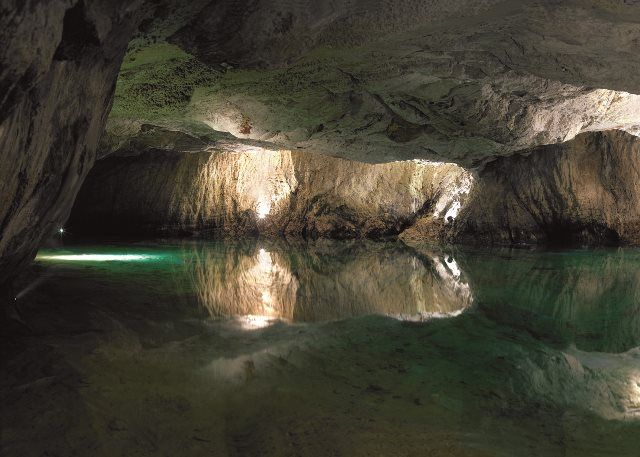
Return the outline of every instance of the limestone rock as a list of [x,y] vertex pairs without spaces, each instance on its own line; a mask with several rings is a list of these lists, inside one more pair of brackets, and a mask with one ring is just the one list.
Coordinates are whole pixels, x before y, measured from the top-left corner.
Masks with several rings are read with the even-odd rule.
[[[618,129],[633,133],[640,131],[639,67],[640,5],[634,0],[431,0],[354,0],[339,2],[332,0],[197,0],[127,1],[77,0],[0,0],[0,217],[0,273],[5,280],[31,259],[41,241],[65,220],[81,182],[91,166],[110,109],[116,78],[115,97],[99,156],[109,155],[138,140],[147,124],[182,133],[195,150],[207,151],[254,148],[299,150],[374,163],[418,159],[454,163],[480,171],[487,163],[483,185],[489,206],[502,205],[502,198],[491,196],[491,171],[500,165],[517,171],[519,162],[494,161],[541,145],[563,143],[582,133]],[[577,211],[546,197],[542,205],[569,216],[552,216],[563,224],[569,219],[590,230],[579,238],[635,240],[633,186],[607,185],[599,176],[593,185],[605,194],[576,199]],[[404,203],[382,216],[350,207],[346,214],[326,199],[341,192],[333,190],[316,201],[336,210],[333,217],[303,193],[293,201],[297,222],[306,214],[313,223],[284,224],[294,233],[386,234],[401,231],[415,219]],[[533,223],[519,213],[509,227],[523,226],[524,235],[491,235],[495,241],[550,239],[548,216]],[[217,221],[216,228],[230,220],[244,231],[264,231],[255,216],[255,198],[229,210],[235,216]],[[180,210],[203,218],[177,216],[162,223],[168,226],[204,227],[207,214],[201,213],[197,203],[195,208]],[[465,218],[478,226],[461,225],[462,239],[496,225],[489,216]],[[421,218],[416,233],[449,231],[441,219],[431,221]],[[184,148],[177,137],[157,141],[160,149]],[[632,166],[611,164],[626,184]],[[598,230],[590,221],[599,210],[605,211]],[[548,182],[550,170],[540,170],[538,179]],[[531,165],[543,167],[551,163],[547,158]],[[538,201],[526,201],[525,207],[539,208]],[[434,197],[428,191],[418,202]],[[570,226],[572,234],[583,229]]]
[[480,172],[475,186],[455,225],[455,239],[462,242],[507,244],[534,243],[569,244],[640,244],[640,169],[638,165],[640,157],[640,142],[636,137],[623,132],[613,131],[580,135],[575,140],[559,145],[540,147],[512,157],[498,159],[490,163]]
[[108,114],[120,62],[125,52],[130,35],[137,24],[141,1],[120,1],[104,2],[95,0],[5,1],[0,2],[0,140],[0,282],[8,281],[18,268],[31,260],[43,237],[47,237],[66,219],[78,188],[93,162],[96,148]]
[[246,146],[243,152],[218,152],[180,134],[156,134],[129,144],[135,150],[126,149],[97,162],[78,198],[70,224],[71,228],[87,233],[102,231],[112,234],[171,234],[188,233],[208,236],[265,235],[342,238],[386,238],[399,236],[406,241],[447,242],[470,244],[635,244],[640,244],[640,172],[637,165],[640,154],[640,139],[621,130],[583,134],[564,144],[543,146],[492,161],[475,173],[454,164],[415,161],[369,164],[297,151],[272,151]]
[[634,78],[640,65],[634,49],[640,37],[640,5],[621,0],[556,2],[551,0],[419,1],[354,0],[346,2],[301,0],[291,1],[256,0],[249,3],[234,0],[198,2],[191,19],[179,13],[171,33],[167,31],[166,20],[159,26],[149,26],[155,42],[133,47],[124,62],[109,130],[115,132],[123,122],[143,121],[193,134],[201,132],[227,132],[238,138],[263,141],[282,149],[299,149],[373,163],[420,158],[478,166],[498,155],[506,155],[539,145],[568,141],[581,132],[614,129],[639,130],[640,85]]
[[445,220],[460,206],[458,190],[471,174],[455,164],[401,162],[373,165],[301,152],[263,150],[255,148],[244,152],[196,152],[152,149],[136,154],[130,151],[110,156],[96,163],[77,199],[68,227],[75,232],[94,233],[101,231],[113,234],[194,233],[202,235],[241,235],[252,234],[343,238],[366,237],[381,238],[395,236],[420,216],[427,214],[432,221]]

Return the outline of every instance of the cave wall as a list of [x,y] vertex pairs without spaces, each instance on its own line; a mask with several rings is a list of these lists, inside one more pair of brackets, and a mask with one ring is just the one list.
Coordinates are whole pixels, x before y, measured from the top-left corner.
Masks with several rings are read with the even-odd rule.
[[[65,221],[76,193],[96,156],[96,147],[108,117],[121,61],[128,47],[107,136],[113,144],[124,144],[150,122],[217,144],[281,149],[304,150],[374,163],[417,158],[452,162],[483,170],[482,195],[496,201],[469,204],[455,240],[472,241],[476,235],[494,242],[534,242],[556,238],[552,226],[562,227],[578,239],[611,240],[634,243],[635,186],[627,176],[634,169],[607,160],[601,163],[621,173],[620,184],[599,176],[574,177],[583,170],[547,158],[518,165],[523,158],[494,160],[538,145],[564,142],[583,132],[620,128],[633,133],[640,129],[636,47],[640,36],[640,7],[631,0],[541,0],[431,1],[335,1],[139,0],[0,0],[0,205],[0,282],[5,282],[30,261],[41,241]],[[165,222],[188,231],[231,226],[229,231],[268,232],[265,221],[279,221],[293,233],[380,236],[404,230],[416,217],[382,178],[361,181],[378,183],[380,190],[348,185],[350,179],[344,176],[320,196],[298,192],[288,200],[289,222],[274,212],[262,221],[252,219],[254,201],[236,197],[232,217],[210,214],[188,202]],[[378,205],[340,205],[340,185],[349,193],[389,198]],[[411,226],[410,234],[432,237],[451,229],[426,217]],[[523,194],[523,189],[507,189],[505,181],[523,187],[555,182],[558,197]],[[525,166],[571,169],[566,185],[545,170],[527,178]],[[415,203],[424,211],[435,194],[427,191]],[[287,172],[287,186],[299,181],[298,172]],[[577,184],[580,179],[594,183],[592,187]],[[403,187],[410,172],[396,182]],[[522,175],[516,183],[508,174]],[[144,29],[133,35],[142,20]]]
[[640,139],[621,130],[583,134],[569,142],[530,149],[506,158],[500,158],[473,172],[454,164],[414,161],[369,164],[298,151],[271,151],[251,147],[243,152],[222,152],[208,151],[178,135],[170,142],[163,136],[154,135],[155,143],[145,139],[146,149],[141,152],[125,150],[97,162],[79,195],[69,225],[71,231],[80,234],[194,234],[208,236],[268,235],[341,238],[386,238],[398,236],[407,241],[510,245],[519,244],[592,245],[640,244]]
[[340,2],[333,0],[213,0],[192,2],[192,18],[178,13],[175,27],[151,27],[154,40],[131,49],[125,59],[108,128],[110,135],[122,139],[136,133],[136,127],[145,122],[199,136],[225,132],[241,140],[263,141],[279,149],[298,149],[372,163],[417,159],[451,162],[475,168],[493,159],[540,145],[568,141],[581,132],[615,129],[635,131],[639,128],[640,90],[636,75],[640,66],[636,51],[640,36],[640,5],[626,0],[431,0],[356,0]]
[[537,243],[562,245],[571,244],[640,244],[640,139],[621,131],[608,131],[581,135],[571,142],[537,148],[511,157],[498,159],[490,163],[481,171],[467,204],[456,221],[454,238],[456,242],[503,244]]
[[225,152],[160,150],[153,148],[140,153],[123,153],[110,156],[97,162],[79,194],[67,229],[74,234],[195,234],[208,236],[269,235],[345,238],[371,237],[380,238],[395,236],[419,217],[425,216],[436,223],[444,221],[450,209],[457,205],[472,174],[457,165],[414,162],[401,162],[373,165],[303,152],[251,149],[244,152]]
[[17,1],[1,0],[0,5],[0,155],[0,283],[4,283],[32,259],[42,240],[64,222],[72,205],[75,195],[94,160],[97,144],[105,125],[120,64],[130,37],[139,20],[142,1],[57,0],[41,1],[37,0]]

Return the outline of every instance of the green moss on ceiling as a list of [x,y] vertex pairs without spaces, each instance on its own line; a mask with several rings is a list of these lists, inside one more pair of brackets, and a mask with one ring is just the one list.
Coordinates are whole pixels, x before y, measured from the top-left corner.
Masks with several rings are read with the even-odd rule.
[[127,54],[123,62],[117,83],[114,103],[110,118],[131,118],[151,120],[162,118],[179,118],[183,116],[196,87],[212,85],[219,77],[219,72],[205,65],[175,46],[164,42],[133,50]]

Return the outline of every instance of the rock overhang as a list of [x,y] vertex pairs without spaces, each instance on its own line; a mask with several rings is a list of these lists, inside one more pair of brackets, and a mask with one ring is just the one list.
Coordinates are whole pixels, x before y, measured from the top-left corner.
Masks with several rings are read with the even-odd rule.
[[135,134],[140,123],[150,123],[196,136],[216,138],[223,131],[242,142],[255,140],[275,149],[300,149],[372,163],[416,159],[453,161],[474,168],[493,158],[541,145],[569,141],[581,132],[615,129],[637,132],[640,118],[640,84],[632,78],[639,64],[633,53],[640,36],[640,12],[636,5],[621,1],[496,1],[368,2],[255,1],[247,5],[229,0],[186,4],[179,1],[167,2],[165,15],[149,22],[132,44],[122,67],[108,131],[115,135]]

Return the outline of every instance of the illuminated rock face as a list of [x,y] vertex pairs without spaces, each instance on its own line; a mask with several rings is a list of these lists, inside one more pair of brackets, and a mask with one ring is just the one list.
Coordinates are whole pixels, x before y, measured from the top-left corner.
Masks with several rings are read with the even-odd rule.
[[358,0],[346,2],[327,0],[255,0],[248,8],[236,0],[192,1],[192,16],[168,33],[165,18],[153,27],[153,42],[134,46],[126,56],[108,129],[110,136],[118,142],[136,133],[141,123],[151,123],[197,135],[217,136],[223,132],[242,140],[261,141],[280,149],[299,149],[373,163],[419,158],[476,167],[497,157],[541,145],[567,141],[582,132],[612,129],[637,130],[640,120],[640,85],[635,77],[640,67],[635,45],[640,38],[640,8],[631,2],[590,0],[563,2],[549,0],[421,1]]
[[[542,145],[566,142],[580,133],[614,128],[637,133],[640,117],[637,43],[640,38],[640,9],[636,1],[594,0],[560,2],[549,0],[449,0],[417,1],[357,0],[346,2],[327,0],[254,0],[249,7],[237,0],[193,0],[134,1],[64,0],[15,2],[0,0],[0,103],[0,276],[6,277],[31,260],[39,244],[65,220],[81,182],[92,164],[111,104],[117,72],[128,44],[100,154],[109,154],[138,135],[147,123],[176,130],[218,149],[228,150],[240,145],[311,152],[374,163],[416,159],[454,163],[477,170],[495,159]],[[375,217],[335,216],[346,221],[325,223],[320,208],[313,209],[315,224],[291,227],[292,232],[398,232],[387,222],[397,218],[397,227],[406,225],[405,207],[378,223]],[[272,219],[274,209],[288,199],[272,194],[247,196],[237,207],[248,209],[252,198],[263,198],[257,213]],[[195,217],[182,214],[166,223],[203,226],[207,215],[188,207]],[[139,34],[133,34],[140,20],[137,10],[148,15]],[[239,221],[233,224],[255,232],[254,222]],[[427,221],[419,232],[433,232],[434,225]],[[362,219],[373,225],[359,228]]]
[[614,131],[584,135],[564,144],[538,148],[521,155],[499,159],[487,165],[479,177],[466,207],[461,210],[455,225],[455,240],[463,242],[510,244],[524,243],[577,244],[640,244],[640,140],[623,132]]
[[457,165],[409,162],[372,165],[306,153],[254,149],[245,152],[231,153],[202,152],[191,153],[151,150],[135,156],[112,156],[98,162],[78,197],[69,225],[71,232],[95,233],[101,231],[113,234],[136,233],[189,233],[223,235],[239,235],[254,234],[338,238],[395,236],[421,216],[437,223],[455,217],[461,202],[468,193],[472,175]]
[[540,147],[491,162],[475,173],[454,164],[411,161],[372,165],[301,152],[249,149],[242,153],[190,152],[150,149],[136,155],[131,151],[99,161],[80,194],[70,224],[72,230],[89,234],[101,230],[113,234],[192,233],[209,236],[229,236],[253,234],[309,237],[354,238],[362,237],[379,238],[399,236],[406,241],[447,242],[471,244],[640,244],[640,167],[640,139],[625,132],[586,133],[567,143]]

